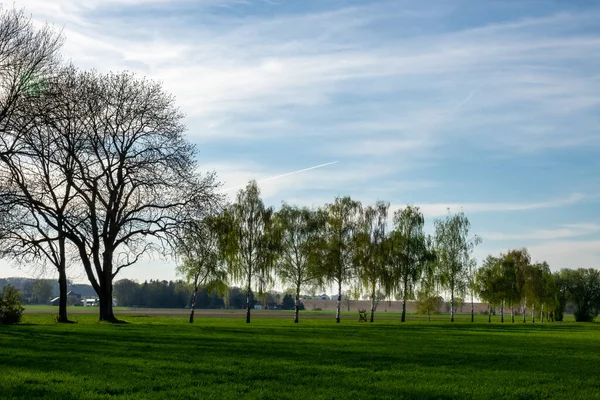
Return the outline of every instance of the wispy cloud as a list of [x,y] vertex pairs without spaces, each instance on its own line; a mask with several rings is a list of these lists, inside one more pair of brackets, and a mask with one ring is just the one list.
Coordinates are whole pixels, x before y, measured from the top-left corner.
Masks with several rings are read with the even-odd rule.
[[595,223],[578,223],[576,224],[565,224],[559,228],[553,229],[540,229],[523,233],[513,233],[483,232],[479,235],[485,240],[512,240],[510,241],[518,240],[522,241],[527,240],[552,240],[584,236],[600,232],[600,225]]
[[433,203],[417,204],[425,216],[439,216],[448,214],[448,209],[452,212],[457,212],[461,210],[467,214],[472,213],[506,212],[511,211],[520,211],[535,210],[560,207],[574,204],[584,199],[584,195],[579,193],[575,193],[564,199],[558,199],[550,201],[527,203],[505,203],[501,202],[481,203]]

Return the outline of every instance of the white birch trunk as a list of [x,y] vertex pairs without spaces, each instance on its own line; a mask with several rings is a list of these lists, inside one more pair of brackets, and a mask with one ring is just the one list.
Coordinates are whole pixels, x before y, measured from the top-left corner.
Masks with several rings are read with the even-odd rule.
[[501,308],[500,312],[501,316],[501,323],[504,323],[504,298],[501,302]]
[[342,293],[341,282],[339,282],[338,289],[337,309],[336,316],[336,323],[340,323],[341,311],[341,299]]

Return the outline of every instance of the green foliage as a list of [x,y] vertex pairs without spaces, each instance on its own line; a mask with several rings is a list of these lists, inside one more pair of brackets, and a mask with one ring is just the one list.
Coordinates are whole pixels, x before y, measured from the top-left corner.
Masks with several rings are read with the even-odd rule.
[[284,285],[291,285],[290,292],[298,296],[301,289],[306,287],[323,285],[323,269],[319,267],[324,246],[324,240],[323,236],[326,222],[326,214],[321,210],[312,210],[288,205],[284,203],[274,217],[275,229],[280,239],[280,255],[277,259],[276,266],[276,273]]
[[591,322],[600,312],[600,271],[593,269],[586,269],[580,268],[576,270],[564,269],[560,271],[560,277],[564,280],[569,300],[572,301],[576,308],[574,313],[576,321],[581,322]]
[[[424,218],[418,207],[409,206],[394,213],[394,228],[389,237],[389,263],[391,271],[389,281],[389,292],[401,294],[404,304],[409,299],[414,298],[414,288],[420,279],[424,269],[428,264],[433,254],[428,245],[430,242],[424,232]],[[405,306],[403,305],[402,321],[405,321]]]
[[454,321],[454,299],[456,295],[460,295],[464,293],[468,287],[470,280],[469,274],[471,266],[470,255],[473,249],[481,240],[477,237],[469,238],[470,222],[462,211],[454,215],[450,214],[445,219],[438,219],[434,221],[435,229],[435,239],[436,253],[438,258],[439,280],[443,288],[447,290],[451,296],[451,321]]
[[426,289],[422,288],[417,293],[416,309],[419,314],[439,314],[443,301],[441,297],[437,295],[429,293]]
[[379,297],[380,288],[386,288],[390,286],[389,282],[390,278],[387,268],[389,260],[388,242],[386,232],[388,214],[390,203],[379,201],[373,206],[365,207],[362,211],[359,222],[358,228],[353,237],[355,251],[353,256],[355,265],[357,269],[358,280],[359,286],[357,290],[364,289],[367,293],[372,303],[371,318],[372,322],[374,319],[374,309],[379,301]]
[[[325,233],[325,245],[323,249],[320,266],[328,283],[335,284],[338,290],[338,296],[342,296],[342,288],[343,284],[348,283],[355,277],[356,273],[353,263],[356,249],[354,240],[354,235],[359,227],[360,218],[362,206],[360,202],[352,200],[349,196],[344,197],[337,197],[334,202],[325,206],[325,210],[327,217],[327,221]],[[336,321],[340,321],[340,310],[338,304],[338,311],[336,317]]]
[[24,308],[21,302],[21,295],[13,286],[9,285],[4,287],[0,293],[0,324],[11,324],[20,323],[24,309]]

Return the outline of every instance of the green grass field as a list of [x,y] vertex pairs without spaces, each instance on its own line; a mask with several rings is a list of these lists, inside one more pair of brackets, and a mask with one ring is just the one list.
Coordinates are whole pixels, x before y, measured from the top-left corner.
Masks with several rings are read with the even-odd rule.
[[22,398],[91,399],[103,398],[206,399],[248,398],[265,399],[326,399],[417,398],[538,399],[553,398],[586,399],[600,398],[600,324],[551,323],[505,324],[481,322],[472,324],[463,320],[452,324],[445,321],[426,322],[413,320],[401,325],[395,316],[383,316],[375,324],[357,323],[355,318],[349,316],[338,325],[331,319],[306,319],[296,326],[288,319],[254,318],[250,325],[245,324],[243,318],[199,318],[193,326],[181,317],[120,316],[130,324],[114,325],[96,322],[97,315],[76,315],[77,324],[60,325],[53,322],[53,315],[25,314],[22,325],[0,326],[0,399]]

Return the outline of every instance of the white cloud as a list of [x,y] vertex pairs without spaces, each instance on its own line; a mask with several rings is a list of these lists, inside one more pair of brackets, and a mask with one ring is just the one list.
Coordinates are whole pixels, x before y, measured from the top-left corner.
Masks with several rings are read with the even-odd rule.
[[600,225],[595,223],[577,223],[575,224],[564,224],[561,228],[553,229],[540,229],[524,233],[516,233],[483,232],[479,235],[485,240],[551,240],[589,235],[600,231]]
[[507,203],[503,202],[491,203],[439,203],[417,204],[420,208],[424,215],[429,217],[446,215],[449,208],[451,212],[457,212],[462,209],[466,214],[473,213],[495,212],[516,211],[534,210],[550,208],[555,208],[574,204],[586,198],[583,194],[575,193],[564,199],[559,199],[543,202],[521,203]]

